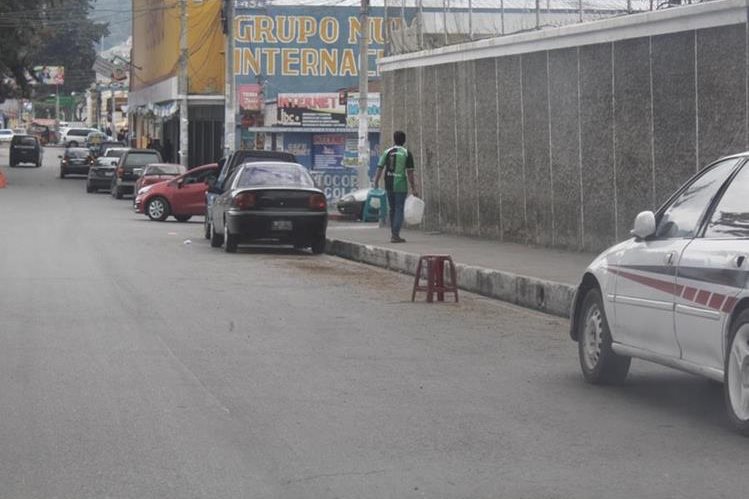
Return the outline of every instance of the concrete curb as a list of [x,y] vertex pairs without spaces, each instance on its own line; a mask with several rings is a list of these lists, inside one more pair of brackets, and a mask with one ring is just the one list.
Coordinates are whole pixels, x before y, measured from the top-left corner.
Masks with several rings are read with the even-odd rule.
[[[456,263],[457,279],[459,288],[471,292],[562,317],[569,317],[575,286],[487,268]],[[414,276],[419,255],[402,251],[344,240],[327,239],[326,253],[343,258],[372,265]]]

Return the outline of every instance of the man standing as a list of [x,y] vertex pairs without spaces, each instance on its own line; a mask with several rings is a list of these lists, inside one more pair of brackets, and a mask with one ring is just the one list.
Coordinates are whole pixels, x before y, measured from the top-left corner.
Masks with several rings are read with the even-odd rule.
[[404,207],[410,184],[412,195],[417,196],[414,177],[414,163],[412,154],[405,148],[406,134],[402,131],[395,131],[393,137],[395,145],[384,152],[379,159],[377,172],[374,183],[376,189],[378,188],[381,175],[385,172],[385,187],[388,198],[392,243],[402,243],[407,241],[399,236],[404,217]]

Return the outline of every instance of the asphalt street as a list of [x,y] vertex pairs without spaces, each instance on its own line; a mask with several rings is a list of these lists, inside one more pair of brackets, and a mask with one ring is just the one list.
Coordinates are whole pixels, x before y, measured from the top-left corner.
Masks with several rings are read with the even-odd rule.
[[85,194],[83,178],[57,179],[58,149],[48,147],[43,168],[7,168],[7,147],[2,147],[0,163],[10,182],[0,195],[0,499],[173,498],[728,498],[747,497],[749,441],[731,432],[724,409],[720,386],[703,379],[636,361],[625,386],[603,388],[586,385],[580,376],[575,345],[567,335],[567,321],[463,293],[460,305],[410,303],[411,278],[330,257],[282,249],[242,249],[232,256],[211,248],[202,235],[202,220],[156,223],[132,212],[130,199],[116,201],[107,194]]

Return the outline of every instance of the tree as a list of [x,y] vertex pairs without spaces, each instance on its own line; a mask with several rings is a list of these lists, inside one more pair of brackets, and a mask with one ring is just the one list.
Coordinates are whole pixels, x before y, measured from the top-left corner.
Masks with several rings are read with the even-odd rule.
[[91,67],[96,57],[95,44],[98,39],[107,33],[107,26],[90,20],[88,16],[91,9],[91,0],[0,0],[0,45],[3,49],[0,53],[0,101],[12,96],[29,97],[33,94],[40,97],[50,93],[50,88],[32,86],[28,80],[34,66],[64,66],[66,73],[65,85],[60,91],[66,92],[83,90],[96,78]]

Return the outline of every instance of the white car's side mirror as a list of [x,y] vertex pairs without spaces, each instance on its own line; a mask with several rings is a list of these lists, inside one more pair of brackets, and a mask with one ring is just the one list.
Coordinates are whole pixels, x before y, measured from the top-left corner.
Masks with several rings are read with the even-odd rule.
[[636,216],[634,223],[634,227],[631,233],[634,236],[641,239],[645,239],[655,234],[656,230],[656,222],[654,213],[651,211],[643,211]]

